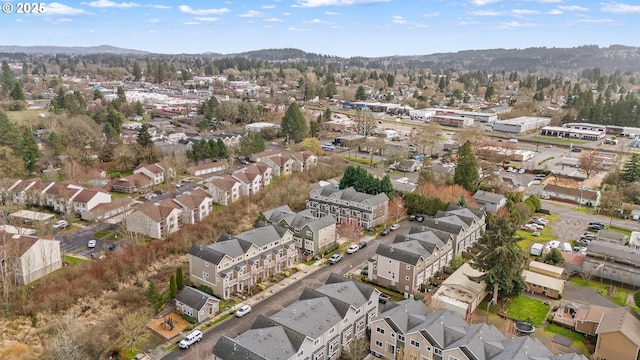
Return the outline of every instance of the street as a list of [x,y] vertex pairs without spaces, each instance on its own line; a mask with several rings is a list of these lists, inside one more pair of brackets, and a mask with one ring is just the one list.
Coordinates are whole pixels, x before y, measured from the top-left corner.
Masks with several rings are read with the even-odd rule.
[[[411,226],[418,224],[407,221],[400,223],[401,227],[387,235],[374,238],[368,242],[367,246],[353,254],[344,254],[343,259],[334,265],[324,265],[316,271],[311,273],[305,277],[301,284],[286,287],[278,292],[276,296],[269,296],[269,288],[255,296],[258,298],[262,297],[259,302],[252,306],[253,310],[242,318],[233,317],[204,333],[202,341],[186,350],[177,348],[164,356],[162,360],[192,359],[199,354],[203,354],[202,348],[206,349],[208,355],[217,341],[223,335],[233,338],[249,329],[259,314],[263,315],[268,317],[295,302],[302,292],[304,287],[317,288],[324,284],[330,273],[346,274],[352,269],[356,268],[374,255],[378,244],[391,244],[397,234],[407,234]],[[283,286],[282,284],[276,284],[272,287]]]

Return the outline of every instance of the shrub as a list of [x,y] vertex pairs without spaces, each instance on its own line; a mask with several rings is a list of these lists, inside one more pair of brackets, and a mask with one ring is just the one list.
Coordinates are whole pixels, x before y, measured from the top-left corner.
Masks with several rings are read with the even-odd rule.
[[193,324],[197,324],[197,319],[186,314],[182,313],[181,315],[183,319],[184,319],[190,323]]
[[205,285],[201,285],[197,286],[197,289],[210,295],[213,295],[213,290],[212,288]]
[[265,285],[261,283],[257,285],[260,289],[260,290],[264,290],[266,289],[266,285]]
[[635,304],[638,307],[640,307],[640,291],[636,291],[633,296]]

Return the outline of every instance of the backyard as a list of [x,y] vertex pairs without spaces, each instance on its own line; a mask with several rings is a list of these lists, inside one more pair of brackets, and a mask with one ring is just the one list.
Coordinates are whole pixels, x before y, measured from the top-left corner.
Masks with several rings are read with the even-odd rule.
[[549,305],[540,300],[534,299],[527,296],[519,295],[521,296],[511,299],[504,309],[505,316],[517,321],[525,321],[530,323],[537,327],[544,321],[550,309]]

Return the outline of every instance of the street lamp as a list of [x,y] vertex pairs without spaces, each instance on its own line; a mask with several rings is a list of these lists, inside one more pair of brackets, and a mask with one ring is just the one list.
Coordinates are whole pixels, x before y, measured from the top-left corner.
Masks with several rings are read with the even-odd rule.
[[492,304],[494,301],[493,295],[492,297],[488,303],[487,306],[487,318],[486,322],[488,325],[489,319],[489,309]]

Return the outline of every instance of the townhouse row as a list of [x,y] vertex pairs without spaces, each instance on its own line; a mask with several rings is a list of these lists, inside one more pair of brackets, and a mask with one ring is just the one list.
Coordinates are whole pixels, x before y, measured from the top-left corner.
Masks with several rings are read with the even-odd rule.
[[337,274],[331,274],[324,285],[316,289],[305,288],[297,301],[270,317],[259,315],[250,329],[234,338],[223,335],[213,347],[214,360],[274,359],[291,360],[297,359],[306,360],[338,359],[353,343],[356,339],[366,339],[366,331],[379,312],[379,290],[359,282],[347,279]]
[[75,182],[71,181],[56,182],[43,180],[38,178],[33,179],[9,181],[5,182],[5,186],[0,189],[0,200],[5,201],[10,201],[17,204],[32,206],[50,207],[53,211],[61,213],[70,214],[76,213],[80,214],[93,209],[101,204],[106,204],[111,203],[111,195],[99,188],[87,189]]
[[450,205],[447,211],[439,211],[433,219],[425,219],[421,226],[414,226],[407,235],[397,235],[392,244],[388,245],[384,244],[379,245],[374,256],[368,260],[368,280],[381,286],[388,286],[393,287],[398,291],[407,295],[420,292],[429,279],[449,264],[454,255],[460,254],[479,240],[486,228],[485,215],[484,211],[466,208],[454,205]]

